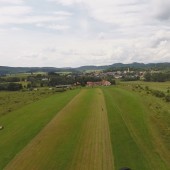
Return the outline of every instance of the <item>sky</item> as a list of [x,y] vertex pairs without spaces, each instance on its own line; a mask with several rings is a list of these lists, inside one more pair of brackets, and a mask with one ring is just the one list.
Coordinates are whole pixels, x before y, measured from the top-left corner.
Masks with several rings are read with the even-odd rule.
[[0,0],[0,66],[40,67],[76,67],[86,65],[109,65],[115,63],[125,63],[140,62],[145,63],[170,62],[170,0]]

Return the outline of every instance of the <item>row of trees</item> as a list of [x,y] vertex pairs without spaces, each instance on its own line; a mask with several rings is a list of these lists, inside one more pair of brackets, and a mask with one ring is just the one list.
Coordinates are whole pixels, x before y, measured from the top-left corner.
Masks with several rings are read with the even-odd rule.
[[7,82],[20,82],[22,79],[18,77],[1,77],[0,79],[0,83]]
[[21,84],[17,83],[1,83],[0,86],[0,91],[4,90],[11,91],[17,91],[22,89],[23,88]]
[[144,76],[145,80],[145,81],[152,82],[150,81],[157,82],[161,82],[170,81],[170,73],[169,72],[165,73],[153,73],[147,72],[147,74],[146,72]]
[[[85,86],[88,81],[96,82],[101,81],[102,81],[102,79],[101,77],[97,77],[84,74],[85,75],[69,74],[71,75],[59,74],[53,72],[49,72],[47,76],[42,77],[41,75],[33,76],[29,76],[27,80],[30,82],[29,87],[37,87],[41,86],[42,87],[47,86],[51,86],[53,87],[57,85],[64,85],[73,84],[78,82],[81,86]],[[109,77],[104,78],[109,81],[113,84],[115,84],[115,82],[112,77],[107,76]]]

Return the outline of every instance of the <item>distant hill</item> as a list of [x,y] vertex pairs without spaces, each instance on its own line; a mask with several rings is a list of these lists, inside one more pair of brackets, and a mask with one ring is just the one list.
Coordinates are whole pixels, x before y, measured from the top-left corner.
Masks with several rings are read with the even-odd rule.
[[144,69],[149,69],[153,68],[158,69],[170,69],[170,63],[166,62],[167,63],[151,63],[147,64],[134,62],[134,63],[127,64],[119,63],[115,63],[111,65],[97,66],[92,66],[94,65],[88,66],[84,66],[76,68],[75,69],[79,71],[95,70],[111,70],[114,69],[112,70],[116,69],[127,68]]
[[0,66],[0,73],[1,75],[5,74],[9,74],[24,73],[40,72],[76,72],[76,70],[72,68],[63,68],[47,67],[14,67]]
[[83,66],[76,68],[75,69],[79,71],[83,71],[92,70],[104,70],[110,68],[110,66],[109,65],[101,66],[96,66],[92,65],[90,66]]
[[92,65],[88,66],[83,66],[75,68],[64,68],[46,67],[14,67],[0,66],[0,73],[1,75],[6,74],[26,73],[37,72],[76,72],[94,70],[111,70],[109,71],[120,69],[126,68],[143,69],[159,69],[163,70],[164,69],[169,69],[170,71],[170,63],[167,62],[163,63],[151,63],[147,64],[134,62],[134,63],[127,64],[119,63],[115,63],[111,65],[95,66]]
[[148,63],[148,64],[133,62],[135,63],[125,64],[121,63],[117,63],[110,65],[108,69],[105,70],[109,71],[120,70],[124,70],[128,68],[132,69],[133,70],[147,70],[151,69],[158,70],[170,70],[170,63],[166,62],[167,63]]

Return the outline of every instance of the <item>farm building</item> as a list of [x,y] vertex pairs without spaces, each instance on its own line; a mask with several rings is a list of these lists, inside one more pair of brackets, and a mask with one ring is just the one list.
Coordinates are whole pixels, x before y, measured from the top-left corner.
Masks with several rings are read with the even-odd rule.
[[111,84],[109,81],[103,80],[99,82],[87,82],[87,86],[91,87],[94,86],[110,86]]

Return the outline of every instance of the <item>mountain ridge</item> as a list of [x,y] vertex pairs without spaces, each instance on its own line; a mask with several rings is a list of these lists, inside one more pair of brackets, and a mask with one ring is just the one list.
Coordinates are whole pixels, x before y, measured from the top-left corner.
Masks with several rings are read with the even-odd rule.
[[105,70],[110,69],[127,68],[127,67],[134,68],[139,68],[143,69],[152,68],[169,68],[170,70],[170,62],[154,63],[143,64],[145,63],[132,62],[134,63],[125,64],[121,63],[116,63],[109,65],[96,66],[94,65],[89,65],[77,67],[64,67],[60,68],[54,67],[16,67],[4,66],[0,66],[0,74],[3,75],[1,74],[19,73],[23,73],[40,72],[79,72],[91,70]]

